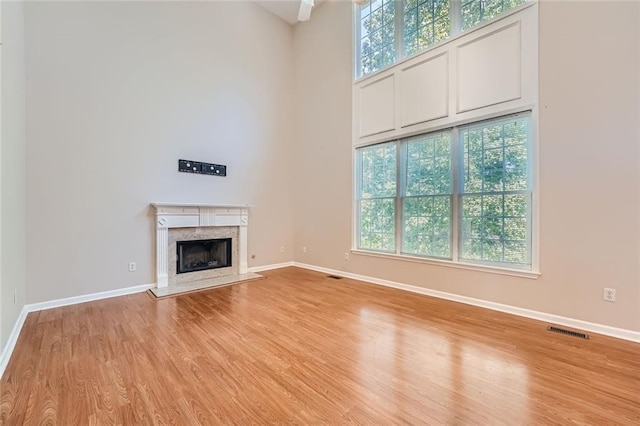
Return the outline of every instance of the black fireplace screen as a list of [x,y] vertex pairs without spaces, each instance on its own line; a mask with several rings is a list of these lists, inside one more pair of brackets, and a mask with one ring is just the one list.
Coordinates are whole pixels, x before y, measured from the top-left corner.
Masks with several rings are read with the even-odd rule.
[[177,274],[226,267],[231,266],[232,258],[232,238],[224,239],[197,240],[187,241],[177,241]]

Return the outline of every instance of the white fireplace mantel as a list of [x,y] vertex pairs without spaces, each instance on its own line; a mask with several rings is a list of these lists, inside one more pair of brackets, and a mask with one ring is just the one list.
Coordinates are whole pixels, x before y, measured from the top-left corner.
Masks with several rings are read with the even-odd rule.
[[157,219],[156,224],[157,237],[156,242],[156,284],[158,288],[168,287],[168,265],[169,257],[168,248],[169,244],[168,237],[168,228],[203,227],[238,226],[239,244],[239,274],[246,274],[248,269],[247,252],[247,238],[248,218],[250,205],[187,204],[181,203],[151,203],[156,210]]

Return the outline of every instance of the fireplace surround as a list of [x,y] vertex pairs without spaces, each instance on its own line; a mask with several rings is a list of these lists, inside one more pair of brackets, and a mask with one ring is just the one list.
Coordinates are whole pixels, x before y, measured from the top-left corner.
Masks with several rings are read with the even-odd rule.
[[[156,212],[156,287],[160,288],[191,281],[195,281],[237,274],[247,274],[248,265],[247,260],[247,238],[249,205],[181,204],[177,203],[151,203]],[[209,240],[210,239],[231,239],[230,255],[232,259],[231,266],[200,270],[188,273],[177,274],[177,241]]]

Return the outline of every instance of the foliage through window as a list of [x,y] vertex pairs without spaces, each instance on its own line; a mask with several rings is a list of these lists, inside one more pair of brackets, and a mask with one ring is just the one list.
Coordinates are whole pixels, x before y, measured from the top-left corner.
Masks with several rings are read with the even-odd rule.
[[531,269],[531,235],[532,181],[530,147],[530,119],[528,113],[455,128],[443,131],[357,149],[357,179],[358,249],[443,259],[467,263],[478,263],[511,268]]
[[395,59],[395,10],[396,6],[394,0],[374,0],[365,5],[360,8],[360,30],[359,34],[360,56],[360,60],[363,71],[367,69],[366,73],[383,68],[394,63]]
[[484,21],[491,19],[507,11],[524,3],[526,0],[462,0],[461,11],[462,32]]
[[402,197],[403,215],[402,219],[403,227],[402,253],[406,253],[445,258],[451,258],[451,201],[452,194],[451,131],[425,136],[407,140],[402,146],[406,165],[403,168],[405,180]]
[[390,252],[395,251],[395,208],[396,186],[396,150],[395,143],[387,143],[364,148],[359,151],[360,177],[359,181],[360,189],[359,205],[361,234],[358,245],[364,248]]
[[449,37],[451,28],[450,21],[450,0],[406,0],[402,2],[404,11],[403,26],[404,56],[409,56]]
[[357,76],[364,76],[389,66],[401,59],[412,55],[449,38],[450,36],[469,29],[482,22],[497,16],[526,2],[527,0],[371,0],[358,7],[356,49],[358,56]]

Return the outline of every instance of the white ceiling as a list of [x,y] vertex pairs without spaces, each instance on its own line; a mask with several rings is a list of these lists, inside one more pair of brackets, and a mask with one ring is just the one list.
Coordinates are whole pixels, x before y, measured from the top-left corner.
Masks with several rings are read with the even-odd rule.
[[[291,25],[294,25],[298,22],[297,18],[300,4],[300,0],[255,0],[258,4],[270,12],[279,17]],[[314,9],[325,0],[314,0]],[[312,17],[313,15],[313,9],[312,11]]]

